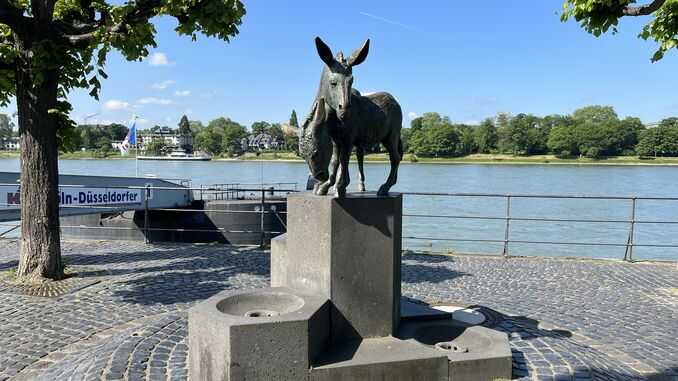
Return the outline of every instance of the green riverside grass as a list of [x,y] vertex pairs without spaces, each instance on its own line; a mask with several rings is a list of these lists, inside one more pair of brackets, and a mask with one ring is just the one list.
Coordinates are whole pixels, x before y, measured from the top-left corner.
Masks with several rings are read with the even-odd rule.
[[[641,158],[637,156],[619,156],[596,159],[586,158],[561,158],[551,155],[516,156],[508,154],[475,154],[459,157],[422,157],[411,154],[405,154],[402,163],[441,164],[554,164],[599,165],[678,165],[678,157]],[[283,151],[267,152],[256,153],[248,152],[239,156],[231,157],[224,155],[214,156],[212,160],[237,161],[304,161],[295,152]],[[116,151],[111,151],[105,154],[92,150],[87,151],[63,152],[59,154],[59,159],[135,159],[135,155],[131,153],[125,156]],[[380,163],[389,163],[387,152],[365,155],[365,162]],[[17,158],[21,155],[18,151],[0,151],[0,159]],[[355,162],[355,154],[351,160]]]

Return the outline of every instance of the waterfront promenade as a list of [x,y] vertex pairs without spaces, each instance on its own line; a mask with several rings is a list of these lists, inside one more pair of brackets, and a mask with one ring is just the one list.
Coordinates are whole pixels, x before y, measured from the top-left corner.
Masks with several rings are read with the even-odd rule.
[[[186,310],[193,304],[227,288],[266,287],[269,280],[269,252],[256,249],[218,245],[147,245],[139,242],[83,241],[64,243],[63,253],[70,270],[82,275],[72,280],[73,291],[57,297],[37,297],[23,295],[2,279],[17,264],[18,250],[16,241],[2,240],[0,247],[0,379],[35,380],[79,379],[134,380],[184,380],[187,376]],[[488,325],[509,334],[513,355],[514,380],[678,380],[678,270],[675,264],[629,263],[587,260],[424,255],[406,254],[403,258],[403,294],[430,302],[482,307],[489,317]]]

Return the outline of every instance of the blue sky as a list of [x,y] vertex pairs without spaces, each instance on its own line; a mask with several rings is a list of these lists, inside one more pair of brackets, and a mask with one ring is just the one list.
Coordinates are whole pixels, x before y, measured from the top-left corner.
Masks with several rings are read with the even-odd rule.
[[128,122],[135,113],[141,117],[140,125],[143,129],[157,124],[175,126],[183,114],[205,123],[222,115],[247,125],[258,120],[285,122],[294,108],[301,117],[306,114],[314,97],[322,67],[312,40],[318,34],[336,51],[342,50],[348,55],[367,38],[371,39],[370,54],[363,64],[354,68],[354,87],[361,91],[388,91],[395,95],[408,119],[428,111],[437,111],[457,122],[474,122],[501,112],[537,114],[569,113],[579,107],[592,104],[612,105],[620,116],[634,115],[649,123],[678,114],[678,55],[674,50],[658,63],[649,62],[656,43],[641,40],[636,37],[647,18],[622,20],[619,34],[595,38],[584,31],[573,21],[564,24],[558,19],[563,0],[465,2],[420,1],[271,1],[245,1],[247,12],[238,36],[229,44],[202,36],[195,42],[174,33],[175,22],[169,18],[156,19],[158,47],[145,62],[128,62],[115,53],[110,57],[100,102],[89,98],[85,91],[70,94],[74,109],[72,117],[80,123],[90,114],[89,122]]

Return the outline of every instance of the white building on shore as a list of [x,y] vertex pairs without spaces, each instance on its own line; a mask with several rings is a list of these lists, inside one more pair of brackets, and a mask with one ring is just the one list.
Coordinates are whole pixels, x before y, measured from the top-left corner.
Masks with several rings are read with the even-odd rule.
[[255,135],[253,134],[247,137],[242,139],[241,143],[243,151],[248,152],[254,152],[266,150],[285,150],[285,142],[284,140],[266,133],[262,133]]
[[[146,151],[151,143],[158,142],[163,144],[167,148],[168,152],[173,151],[182,150],[190,154],[193,150],[193,137],[191,133],[180,134],[167,127],[162,127],[154,131],[148,130],[138,130],[137,134],[137,146],[140,151]],[[118,142],[112,142],[112,146],[115,150],[119,150],[120,145],[124,142],[120,141]]]

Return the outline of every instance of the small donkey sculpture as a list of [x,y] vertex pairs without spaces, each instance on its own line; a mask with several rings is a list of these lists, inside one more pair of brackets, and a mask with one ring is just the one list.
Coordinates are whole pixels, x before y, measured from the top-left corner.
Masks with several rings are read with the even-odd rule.
[[344,197],[349,183],[349,158],[355,146],[359,172],[358,191],[365,191],[363,164],[365,148],[380,143],[385,147],[389,154],[391,168],[387,181],[378,189],[378,195],[386,195],[397,180],[398,167],[402,157],[403,149],[400,134],[402,126],[402,109],[393,96],[385,92],[378,92],[363,96],[352,88],[353,79],[352,67],[361,64],[369,53],[369,39],[346,60],[340,51],[335,57],[328,46],[317,36],[315,42],[318,54],[325,64],[312,110],[300,129],[300,155],[306,159],[313,177],[320,182],[314,189],[315,194],[326,195],[331,186],[335,187],[337,197]]

